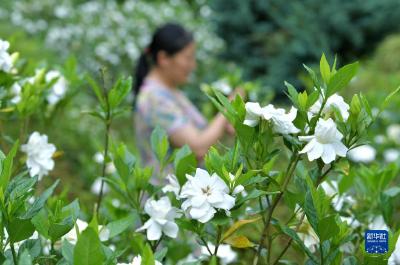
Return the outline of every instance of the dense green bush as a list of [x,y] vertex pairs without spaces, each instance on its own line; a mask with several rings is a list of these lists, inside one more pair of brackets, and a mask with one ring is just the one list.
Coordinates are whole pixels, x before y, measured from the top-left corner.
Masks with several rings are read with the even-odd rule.
[[211,6],[215,13],[213,17],[218,35],[226,41],[226,50],[222,53],[223,58],[234,61],[239,64],[245,69],[248,78],[262,78],[265,83],[276,89],[282,89],[284,78],[291,77],[291,82],[295,82],[297,73],[301,70],[301,62],[307,63],[316,62],[322,52],[328,53],[328,57],[333,58],[332,54],[340,54],[339,62],[344,63],[372,52],[374,48],[386,35],[399,29],[400,21],[400,6],[397,0],[357,0],[353,1],[339,0],[329,0],[325,1],[313,0],[303,0],[283,1],[275,0],[267,1],[211,0]]

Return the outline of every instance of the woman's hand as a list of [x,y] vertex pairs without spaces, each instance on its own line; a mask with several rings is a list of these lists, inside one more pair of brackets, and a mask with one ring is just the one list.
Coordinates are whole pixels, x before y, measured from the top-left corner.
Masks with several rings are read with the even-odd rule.
[[228,134],[233,136],[234,134],[235,136],[235,130],[233,126],[229,123],[227,123],[225,128]]

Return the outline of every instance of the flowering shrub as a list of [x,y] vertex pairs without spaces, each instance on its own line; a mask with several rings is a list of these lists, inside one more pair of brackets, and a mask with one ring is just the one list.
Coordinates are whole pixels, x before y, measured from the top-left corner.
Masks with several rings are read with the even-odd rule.
[[[398,262],[398,222],[391,210],[400,189],[391,183],[400,171],[395,163],[383,168],[378,164],[367,166],[346,160],[348,151],[365,143],[368,129],[377,117],[363,95],[354,95],[349,105],[339,94],[356,74],[359,63],[350,64],[338,69],[322,56],[318,74],[306,66],[315,87],[310,91],[299,92],[287,82],[289,100],[293,103],[289,112],[271,104],[262,107],[259,102],[244,102],[239,95],[231,102],[217,89],[205,89],[210,100],[228,119],[236,131],[234,147],[211,147],[202,165],[187,145],[175,150],[169,146],[167,133],[158,128],[151,134],[151,146],[160,164],[157,170],[140,166],[140,161],[125,144],[113,142],[110,130],[116,117],[129,109],[124,104],[131,87],[131,78],[121,78],[109,86],[105,82],[101,86],[91,78],[87,79],[99,103],[90,112],[104,127],[104,151],[96,156],[97,162],[102,164],[98,198],[93,215],[83,211],[77,199],[70,202],[61,194],[53,195],[59,180],[38,194],[35,188],[40,178],[44,178],[52,170],[59,147],[49,143],[54,142],[41,132],[31,132],[29,126],[23,122],[16,140],[4,145],[7,155],[0,151],[0,182],[1,236],[0,261],[4,264],[134,264],[230,264],[243,262],[247,264],[272,264],[296,262],[308,264],[353,264]],[[40,70],[33,79],[21,76],[17,65],[13,61],[10,71],[1,71],[2,104],[1,115],[13,115],[22,121],[51,104],[46,99],[51,88],[70,82],[67,78],[60,84],[61,76],[47,78],[46,70]],[[383,255],[367,254],[363,248],[363,234],[367,228],[389,229],[389,251]],[[14,104],[13,84],[20,81],[20,100]],[[166,175],[164,170],[170,164],[173,168],[173,174]],[[378,111],[383,111],[394,91],[386,99]],[[155,184],[157,178],[169,182]],[[107,172],[108,165],[113,165],[114,169]],[[110,191],[105,197],[106,184]]]

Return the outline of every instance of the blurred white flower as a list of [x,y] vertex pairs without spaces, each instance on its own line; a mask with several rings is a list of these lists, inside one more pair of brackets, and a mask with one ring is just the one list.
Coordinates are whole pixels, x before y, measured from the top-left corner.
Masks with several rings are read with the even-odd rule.
[[11,86],[11,93],[13,96],[12,100],[11,98],[11,103],[16,104],[18,104],[21,100],[22,99],[21,97],[22,89],[20,85],[16,82]]
[[385,222],[383,217],[384,216],[380,215],[378,216],[377,216],[370,218],[370,220],[368,228],[371,230],[389,230],[389,228]]
[[[232,250],[231,246],[226,244],[220,244],[217,252],[217,256],[220,260],[223,265],[231,263],[237,260],[237,254],[236,252]],[[201,254],[205,256],[209,256],[210,255],[208,251],[206,246],[201,246]],[[215,248],[215,245],[210,242],[207,243],[207,244],[210,250],[213,252]]]
[[[76,244],[78,239],[78,235],[76,229],[77,226],[79,233],[81,233],[88,227],[88,223],[82,220],[78,219],[76,221],[75,227],[74,227],[65,235],[61,238],[66,240],[72,244]],[[102,242],[108,240],[110,235],[110,233],[109,229],[105,226],[99,225],[98,228],[99,233],[99,237]]]
[[397,144],[400,144],[400,124],[392,124],[387,127],[387,134],[389,139],[393,141]]
[[212,83],[212,87],[213,87],[225,95],[227,95],[231,94],[233,90],[231,86],[229,84],[227,80],[223,79],[217,81]]
[[351,227],[354,229],[355,229],[360,226],[361,226],[361,223],[356,219],[354,218],[356,217],[346,217],[340,216],[341,220],[345,222]]
[[96,163],[101,164],[104,162],[104,154],[100,152],[96,152],[94,156],[93,155],[93,159]]
[[180,185],[175,175],[171,174],[168,174],[167,177],[166,177],[169,184],[165,185],[162,189],[163,192],[165,193],[169,192],[173,192],[178,200],[179,196],[180,188]]
[[[322,110],[321,114],[326,114],[328,115],[333,112],[335,107],[338,111],[339,111],[344,121],[348,121],[347,120],[349,116],[349,111],[350,107],[349,106],[340,95],[336,94],[334,94],[328,98],[323,110]],[[310,107],[309,112],[309,117],[312,117],[318,114],[322,105],[323,100],[321,96],[318,101],[312,106]]]
[[179,229],[177,225],[174,221],[174,219],[180,217],[180,215],[177,208],[172,207],[171,203],[168,197],[164,196],[158,200],[148,199],[145,205],[145,211],[151,218],[141,227],[135,231],[140,231],[147,230],[147,240],[160,240],[162,233],[166,234],[168,237],[175,238],[177,237],[178,231]]
[[[101,179],[99,176],[93,183],[91,187],[91,192],[94,194],[98,195],[100,194],[101,184]],[[106,182],[104,182],[103,189],[103,194],[105,194],[109,192],[111,190]]]
[[384,143],[386,139],[385,140],[385,136],[381,135],[376,135],[374,138],[375,143],[378,144],[382,144]]
[[258,125],[259,122],[262,115],[262,109],[259,103],[251,102],[247,102],[245,105],[246,112],[246,116],[244,122],[244,124],[250,126],[250,127],[254,127]]
[[116,172],[116,168],[114,163],[111,161],[110,163],[109,161],[106,165],[106,169],[105,170],[106,174],[112,175],[113,174]]
[[393,252],[388,261],[388,265],[399,265],[400,263],[400,239],[398,238],[396,243],[395,248]]
[[352,196],[343,194],[339,196],[339,192],[338,185],[337,181],[331,180],[333,181],[326,181],[322,183],[320,185],[325,192],[326,195],[332,198],[333,196],[332,203],[333,206],[336,211],[340,211],[342,208],[344,203],[353,204],[356,202],[354,198]]
[[388,163],[393,162],[399,159],[400,155],[400,154],[399,150],[392,148],[388,148],[390,149],[385,150],[383,154],[384,158],[384,160]]
[[276,108],[271,104],[268,105],[262,108],[262,115],[264,119],[272,121],[273,128],[274,132],[287,135],[288,134],[293,134],[298,133],[301,131],[299,129],[294,126],[293,121],[295,120],[297,113],[297,109],[293,107],[292,107],[290,111],[286,114],[284,109],[280,108]]
[[12,68],[12,58],[10,54],[7,51],[9,47],[10,46],[8,41],[3,41],[5,40],[0,39],[0,71],[6,72],[7,73],[11,72]]
[[[142,259],[140,255],[134,257],[131,263],[117,263],[117,265],[141,265],[142,263]],[[156,260],[155,261],[155,265],[162,265],[162,263]]]
[[28,143],[21,146],[21,150],[27,154],[27,159],[26,163],[29,170],[29,172],[32,177],[37,175],[41,180],[42,176],[49,174],[47,173],[54,168],[54,161],[51,159],[56,150],[56,148],[53,144],[49,144],[47,135],[41,135],[37,132],[33,132],[28,139]]
[[50,92],[46,98],[50,105],[54,105],[56,104],[64,97],[67,90],[67,82],[65,78],[59,71],[53,70],[47,73],[45,77],[45,81],[48,83],[54,80],[55,79],[57,79],[53,85],[50,90]]
[[182,209],[187,213],[189,217],[197,220],[200,222],[205,223],[212,219],[217,209],[222,209],[228,212],[235,204],[235,198],[229,195],[229,188],[221,178],[215,173],[210,176],[208,172],[202,169],[197,168],[195,176],[187,175],[187,181],[182,188],[180,197],[186,199],[182,204]]
[[376,157],[376,152],[375,148],[370,145],[362,145],[348,151],[347,156],[349,159],[355,162],[357,162],[370,163],[374,161]]
[[324,163],[328,164],[335,160],[336,155],[343,157],[345,157],[348,149],[341,141],[343,135],[337,130],[335,122],[330,118],[328,120],[320,119],[317,123],[314,135],[310,136],[299,136],[299,141],[306,141],[309,143],[299,152],[302,154],[307,153],[309,161],[312,161],[321,157]]

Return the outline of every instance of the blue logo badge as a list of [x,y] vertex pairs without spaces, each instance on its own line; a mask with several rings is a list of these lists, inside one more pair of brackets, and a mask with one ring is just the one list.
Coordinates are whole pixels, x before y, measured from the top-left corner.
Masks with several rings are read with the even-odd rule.
[[378,253],[380,254],[387,253],[389,248],[388,245],[388,231],[384,230],[367,230],[365,233],[365,251],[368,253],[374,254]]

